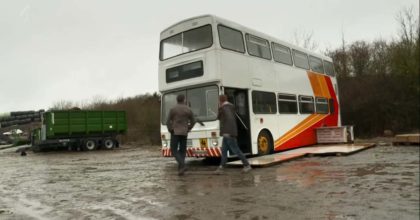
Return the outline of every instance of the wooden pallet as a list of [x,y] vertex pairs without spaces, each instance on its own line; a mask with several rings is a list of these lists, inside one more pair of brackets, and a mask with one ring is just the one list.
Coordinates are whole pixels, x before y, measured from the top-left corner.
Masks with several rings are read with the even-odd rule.
[[404,134],[400,135],[397,135],[395,136],[393,141],[393,145],[419,145],[420,143],[420,134]]

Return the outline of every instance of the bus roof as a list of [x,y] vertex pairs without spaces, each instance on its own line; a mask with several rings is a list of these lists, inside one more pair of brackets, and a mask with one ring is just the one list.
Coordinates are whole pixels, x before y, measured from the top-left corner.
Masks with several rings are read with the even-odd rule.
[[214,15],[208,14],[204,14],[206,15],[201,15],[188,18],[180,21],[170,26],[162,31],[161,30],[161,35],[165,32],[174,27],[185,22],[196,19],[203,18],[211,18],[214,22],[223,24],[229,27],[234,28],[246,33],[252,34],[270,41],[271,42],[282,44],[282,45],[290,47],[292,49],[298,50],[302,52],[304,52],[310,55],[316,56],[323,59],[329,61],[333,61],[330,57],[323,55],[295,45],[279,39],[268,35],[245,26],[229,20]]

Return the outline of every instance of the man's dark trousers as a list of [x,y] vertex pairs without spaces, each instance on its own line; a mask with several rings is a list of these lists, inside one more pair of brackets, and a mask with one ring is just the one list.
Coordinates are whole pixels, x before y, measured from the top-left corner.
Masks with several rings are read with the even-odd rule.
[[181,135],[177,135],[171,134],[171,137],[170,146],[172,154],[175,158],[178,163],[178,169],[180,170],[184,168],[185,168],[185,162],[186,150],[186,146],[187,136]]

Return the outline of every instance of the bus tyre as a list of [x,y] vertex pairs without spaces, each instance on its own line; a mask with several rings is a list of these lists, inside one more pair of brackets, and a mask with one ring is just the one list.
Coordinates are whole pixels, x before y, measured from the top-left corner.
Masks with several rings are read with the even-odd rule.
[[113,149],[115,146],[115,142],[111,139],[104,139],[103,144],[103,148],[107,150]]
[[258,141],[258,155],[265,155],[269,154],[273,152],[273,142],[271,137],[268,131],[264,130],[259,133],[257,143]]
[[93,140],[86,140],[84,144],[84,150],[91,151],[96,149],[96,142]]

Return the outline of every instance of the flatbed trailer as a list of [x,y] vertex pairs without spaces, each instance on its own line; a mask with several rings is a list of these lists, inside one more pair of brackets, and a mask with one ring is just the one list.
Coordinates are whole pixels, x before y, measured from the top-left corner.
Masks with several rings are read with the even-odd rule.
[[91,151],[99,148],[110,149],[120,146],[116,136],[123,134],[127,131],[127,123],[125,111],[94,111],[72,110],[65,111],[49,111],[42,114],[41,119],[41,127],[32,131],[31,142],[33,151],[40,151],[46,148],[58,148],[81,149]]

